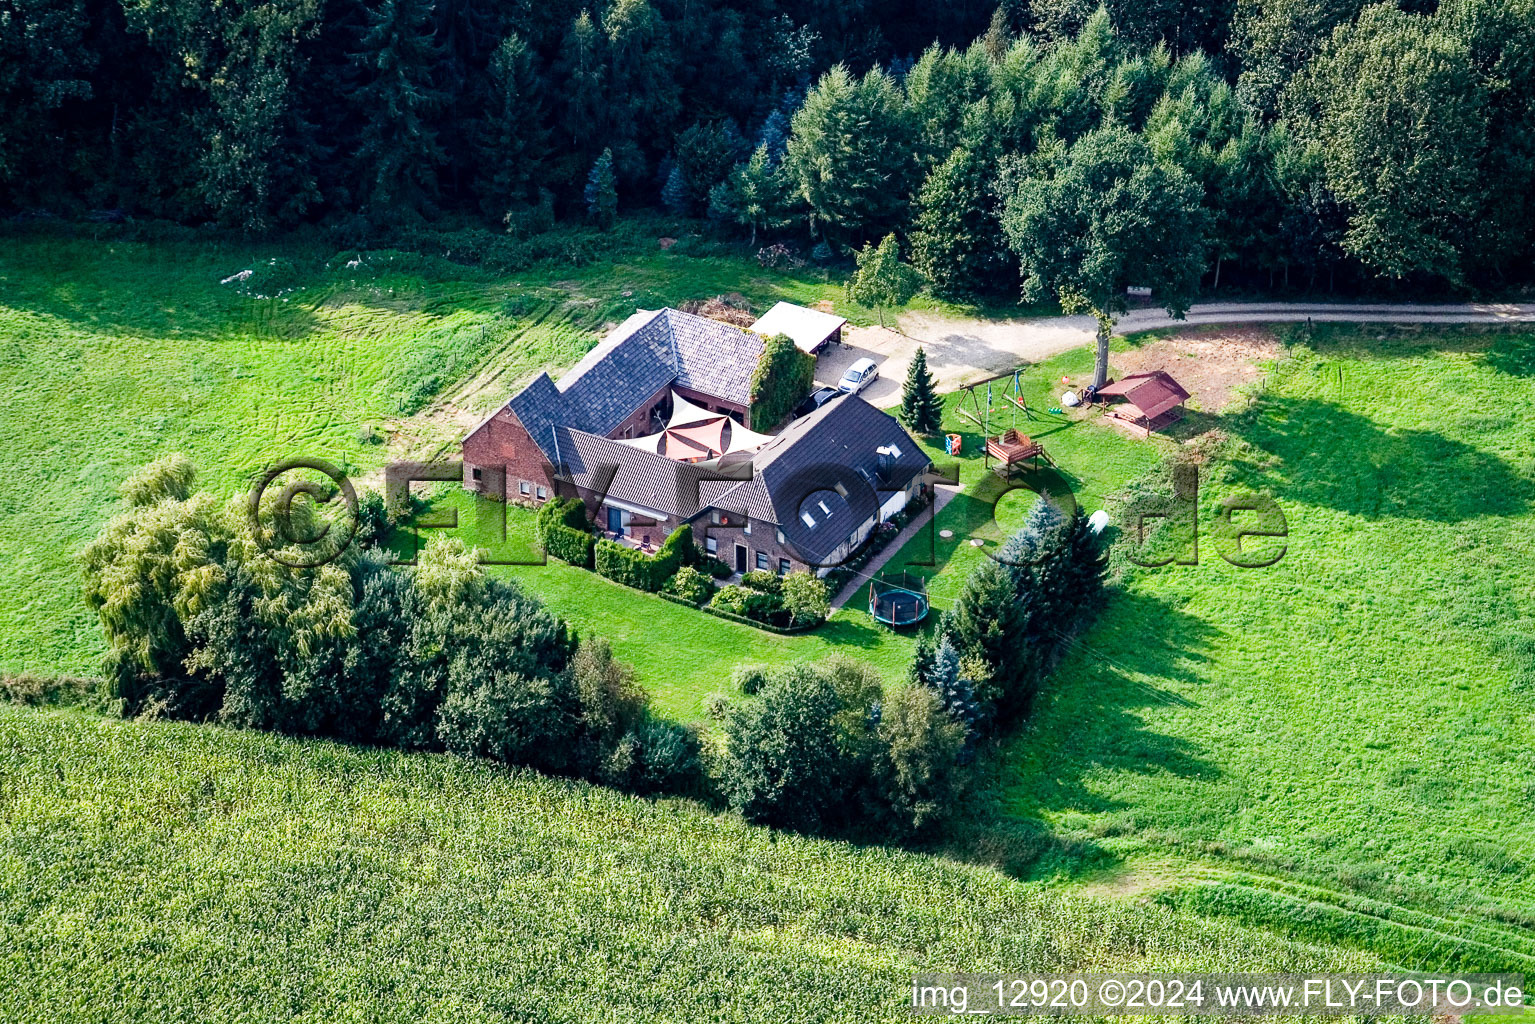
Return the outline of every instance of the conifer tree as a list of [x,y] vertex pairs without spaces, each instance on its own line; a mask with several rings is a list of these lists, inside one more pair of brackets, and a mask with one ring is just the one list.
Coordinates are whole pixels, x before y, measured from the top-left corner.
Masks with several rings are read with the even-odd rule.
[[616,217],[618,198],[611,149],[604,149],[591,168],[583,194],[589,216],[599,227],[609,228]]
[[359,175],[358,198],[374,223],[431,211],[437,194],[436,175],[443,158],[434,117],[444,100],[435,80],[442,54],[433,37],[432,10],[429,0],[383,0],[369,15],[353,59],[362,70],[354,105],[365,113],[357,153]]
[[779,227],[785,223],[786,187],[783,173],[770,157],[766,146],[759,146],[748,161],[736,166],[725,180],[712,190],[710,196],[710,215],[719,219],[729,219],[750,228],[750,244],[755,245],[759,230],[766,230]]
[[1011,717],[1026,704],[1030,682],[1024,610],[1019,604],[1007,569],[995,560],[987,559],[968,578],[955,605],[944,616],[941,629],[962,657],[978,657],[990,668],[992,674],[977,694],[978,699],[995,707],[1000,718]]
[[541,179],[541,163],[547,151],[547,137],[542,106],[540,78],[530,49],[520,36],[513,34],[504,39],[492,57],[489,70],[493,85],[493,105],[482,124],[478,139],[478,171],[476,183],[483,211],[492,217],[503,218],[510,209],[532,202]]
[[916,198],[915,228],[910,237],[913,266],[929,281],[935,293],[949,298],[1001,291],[1018,278],[1001,226],[1000,212],[992,190],[997,164],[989,151],[961,144],[928,175]]
[[661,190],[662,202],[670,212],[679,216],[686,216],[690,211],[691,202],[686,177],[681,166],[674,163]]
[[938,430],[942,420],[942,401],[936,392],[932,375],[928,368],[924,349],[920,346],[913,357],[903,389],[900,418],[907,427],[919,433],[930,434]]
[[792,120],[792,132],[784,157],[794,176],[799,194],[812,210],[813,219],[825,224],[831,232],[842,236],[867,237],[872,231],[889,230],[901,221],[915,168],[910,127],[899,85],[878,67],[856,82],[840,64],[821,78]]
[[944,635],[932,655],[932,669],[927,685],[937,693],[946,711],[966,726],[967,733],[975,733],[980,715],[972,683],[962,675],[960,656],[948,637]]

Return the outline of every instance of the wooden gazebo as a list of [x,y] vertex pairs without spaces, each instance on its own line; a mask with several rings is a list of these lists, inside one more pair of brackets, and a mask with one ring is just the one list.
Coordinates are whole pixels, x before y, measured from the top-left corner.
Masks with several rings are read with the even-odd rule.
[[1014,466],[1032,459],[1036,469],[1041,458],[1047,462],[1051,461],[1042,446],[1027,436],[1019,434],[1015,429],[1010,429],[999,436],[987,438],[985,449],[985,465],[991,469],[991,461],[994,457],[1000,463],[996,470],[1010,478]]
[[1116,408],[1105,410],[1111,415],[1134,423],[1144,428],[1148,433],[1169,425],[1183,416],[1182,404],[1190,398],[1190,394],[1168,373],[1160,370],[1128,375],[1118,382],[1112,381],[1097,390],[1094,396],[1094,400],[1104,400],[1106,407],[1109,399],[1117,399],[1121,404]]

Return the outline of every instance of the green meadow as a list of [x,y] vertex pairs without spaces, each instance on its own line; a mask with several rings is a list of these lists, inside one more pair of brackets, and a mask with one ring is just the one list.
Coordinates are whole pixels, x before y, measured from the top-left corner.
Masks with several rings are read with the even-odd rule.
[[[994,759],[1000,815],[1047,825],[1059,839],[1095,852],[1127,886],[1152,885],[1176,905],[1369,948],[1397,962],[1429,968],[1535,969],[1535,616],[1535,337],[1521,333],[1338,328],[1303,337],[1251,405],[1208,423],[1226,438],[1201,468],[1199,564],[1143,569],[1116,558],[1124,578],[1103,616],[1056,672],[1031,721]],[[1222,560],[1211,541],[1217,503],[1245,490],[1276,497],[1288,521],[1285,556],[1269,569],[1239,569]]]
[[269,246],[200,241],[150,243],[19,235],[0,244],[0,500],[0,670],[92,671],[102,648],[97,627],[82,605],[74,555],[113,512],[117,486],[133,468],[158,455],[180,450],[198,464],[205,487],[234,494],[248,487],[266,465],[289,456],[321,457],[357,474],[381,467],[388,457],[380,440],[394,429],[402,452],[423,458],[452,450],[464,429],[449,417],[429,415],[439,395],[454,395],[473,382],[464,415],[483,415],[538,370],[567,367],[632,311],[738,291],[755,302],[840,300],[843,289],[814,267],[791,274],[763,269],[735,252],[683,240],[666,252],[644,237],[590,267],[545,267],[506,277],[406,253],[340,253],[288,243]]
[[[1173,437],[1136,438],[1086,417],[1050,413],[1061,375],[1087,373],[1090,354],[1074,351],[1023,372],[1031,413],[1015,419],[1055,460],[1021,482],[1116,514],[1113,593],[1101,618],[1075,641],[1023,728],[982,757],[982,783],[935,856],[817,842],[755,830],[684,803],[655,804],[442,757],[413,757],[164,723],[119,722],[75,713],[0,708],[0,910],[8,938],[0,1017],[73,1019],[118,984],[203,1020],[255,1005],[274,1019],[501,1014],[517,1019],[604,1019],[575,994],[588,984],[613,992],[611,1019],[709,1017],[709,1008],[665,993],[745,984],[765,1019],[828,1019],[825,994],[844,991],[866,1018],[897,1014],[889,987],[920,966],[1393,964],[1408,967],[1535,971],[1535,334],[1369,327],[1296,332],[1258,390],[1216,416],[1195,411]],[[0,245],[0,457],[0,670],[91,672],[102,645],[82,602],[74,555],[114,512],[116,486],[133,467],[172,450],[191,456],[211,488],[236,495],[274,458],[317,454],[366,477],[396,451],[424,457],[450,450],[463,428],[538,369],[566,367],[628,310],[726,293],[840,303],[841,286],[817,269],[778,274],[699,241],[620,248],[593,264],[499,276],[405,254],[341,254],[206,242],[86,241],[26,235]],[[609,637],[666,714],[694,721],[740,661],[780,663],[848,650],[898,680],[915,639],[875,627],[855,600],[819,632],[779,638],[553,565],[502,568],[580,628]],[[1029,508],[1032,490],[1000,491],[977,457],[981,433],[947,396],[945,430],[962,433],[961,493],[891,564],[928,575],[935,613]],[[1139,494],[1166,493],[1172,459],[1199,465],[1199,564],[1143,568],[1129,561],[1123,514]],[[1250,491],[1273,495],[1289,523],[1283,559],[1266,569],[1239,569],[1220,558],[1213,533],[1219,500]],[[486,532],[471,505],[455,498],[470,540]],[[794,990],[823,994],[815,1009],[792,1009]],[[1015,418],[995,404],[992,431]]]

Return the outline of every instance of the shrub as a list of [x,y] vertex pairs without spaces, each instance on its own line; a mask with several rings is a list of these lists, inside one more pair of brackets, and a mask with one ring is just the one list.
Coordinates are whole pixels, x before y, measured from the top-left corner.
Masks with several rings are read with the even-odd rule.
[[711,602],[711,607],[715,607],[734,614],[769,623],[773,614],[781,609],[782,601],[777,595],[750,589],[736,584],[719,589]]
[[748,664],[738,666],[732,671],[731,684],[743,694],[749,696],[755,696],[766,686],[770,678],[769,671],[765,666]]
[[387,542],[393,527],[384,497],[376,491],[369,490],[364,492],[359,501],[357,513],[358,526],[356,536],[358,543],[365,547],[381,547]]
[[875,770],[876,783],[872,795],[876,803],[875,817],[887,830],[899,834],[913,834],[928,828],[948,815],[962,792],[964,777],[957,759],[965,744],[966,728],[945,710],[938,694],[924,687],[908,686],[895,691],[882,701],[878,729],[879,750]]
[[750,821],[810,831],[818,830],[836,821],[851,773],[835,720],[844,708],[833,682],[824,673],[799,665],[773,681],[756,700],[728,707],[723,720],[727,752],[722,760],[720,786],[731,807]]
[[595,543],[595,570],[601,575],[637,589],[652,592],[659,591],[682,565],[684,553],[693,547],[691,527],[685,524],[671,533],[654,556],[647,556],[642,552],[603,538]]
[[636,684],[632,668],[613,658],[609,642],[599,638],[582,638],[571,660],[571,676],[575,686],[581,736],[580,769],[589,773],[595,771],[617,742],[643,719],[648,705],[648,694]]
[[554,679],[527,675],[518,672],[495,670],[480,672],[463,670],[456,665],[450,671],[449,690],[439,712],[436,734],[448,751],[465,755],[490,757],[507,763],[526,764],[557,770],[563,767],[571,730]]
[[69,676],[23,674],[0,677],[0,700],[27,706],[69,706],[99,708],[105,705],[105,694],[100,680]]
[[697,559],[696,566],[703,572],[716,579],[722,579],[727,578],[733,574],[733,570],[729,564],[715,556],[701,553]]
[[750,589],[770,594],[778,594],[782,592],[783,582],[782,578],[769,570],[752,570],[742,575],[741,584]]
[[677,572],[680,567],[693,564],[697,557],[697,549],[693,541],[693,533],[690,524],[682,524],[669,534],[654,556],[654,589],[658,589]]
[[547,554],[581,568],[589,569],[593,566],[596,537],[590,531],[583,500],[555,497],[540,506],[535,517],[535,531],[539,542]]
[[696,607],[704,605],[714,592],[714,585],[708,577],[691,566],[683,566],[662,588],[664,592],[672,594],[687,601]]
[[800,624],[824,620],[829,613],[829,593],[825,583],[807,571],[795,571],[782,578],[782,599],[784,611],[788,612],[795,624]]
[[697,734],[683,725],[647,715],[633,735],[638,741],[640,760],[638,770],[631,775],[627,789],[643,794],[673,793],[684,794],[697,791],[702,780],[700,745]]

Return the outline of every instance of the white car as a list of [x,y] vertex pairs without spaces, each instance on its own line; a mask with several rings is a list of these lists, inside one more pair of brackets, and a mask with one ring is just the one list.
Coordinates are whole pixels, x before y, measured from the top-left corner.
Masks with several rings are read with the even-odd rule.
[[852,364],[844,374],[838,384],[838,390],[844,393],[855,394],[860,392],[878,377],[878,370],[873,360],[868,358],[861,358]]

